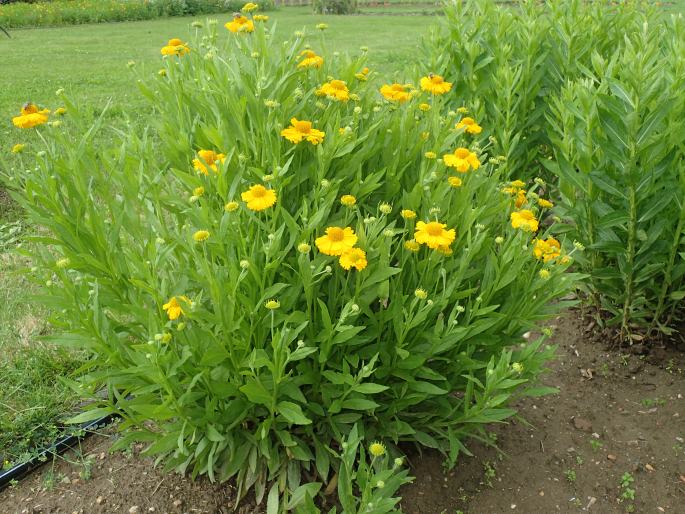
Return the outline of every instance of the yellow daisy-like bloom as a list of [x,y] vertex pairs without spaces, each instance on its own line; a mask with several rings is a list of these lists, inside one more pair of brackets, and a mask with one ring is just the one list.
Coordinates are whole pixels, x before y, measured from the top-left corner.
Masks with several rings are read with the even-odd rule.
[[404,242],[404,245],[403,245],[405,249],[410,251],[415,252],[419,251],[420,247],[420,244],[413,239]]
[[268,208],[274,205],[277,200],[276,192],[272,189],[266,189],[263,185],[253,185],[248,191],[243,192],[241,195],[242,200],[247,203],[247,208],[254,211],[260,211]]
[[197,153],[199,158],[193,159],[192,163],[194,169],[205,175],[208,175],[208,168],[212,170],[213,172],[218,173],[217,162],[224,163],[226,155],[211,150],[199,150]]
[[457,112],[461,114],[465,114],[469,112],[469,110],[467,107],[463,106],[458,108],[457,107]]
[[161,54],[166,55],[176,55],[181,56],[185,55],[191,51],[187,44],[180,39],[174,38],[168,41],[167,45],[161,48]]
[[367,81],[368,79],[369,69],[370,68],[366,67],[361,70],[361,72],[355,74],[355,78],[358,80],[363,81]]
[[269,17],[268,15],[264,15],[258,14],[253,16],[253,21],[260,22],[264,22],[268,21]]
[[538,221],[535,217],[532,211],[524,209],[525,210],[516,211],[511,213],[510,218],[512,227],[516,229],[521,229],[527,232],[536,232],[538,229]]
[[404,209],[400,211],[400,213],[401,217],[406,220],[412,219],[416,218],[416,212],[412,210],[408,209]]
[[45,109],[40,110],[35,104],[29,102],[22,107],[20,111],[20,115],[12,118],[12,122],[16,127],[26,129],[45,124],[48,120],[49,110]]
[[199,242],[203,242],[207,240],[210,236],[210,232],[206,230],[199,230],[194,233],[192,237],[193,237],[194,241]]
[[384,98],[390,101],[399,103],[403,103],[407,101],[411,98],[411,93],[408,88],[401,84],[395,83],[394,84],[388,85],[389,84],[384,85],[380,88],[380,92]]
[[201,186],[196,188],[193,191],[193,195],[198,197],[204,195],[205,191],[205,188]]
[[518,190],[516,195],[515,204],[516,208],[519,208],[524,205],[527,201],[526,191],[522,189]]
[[338,227],[328,227],[325,231],[326,235],[316,238],[315,243],[320,252],[326,255],[335,256],[340,256],[346,251],[352,248],[357,243],[358,238],[353,229],[349,227],[344,228]]
[[426,223],[422,221],[419,221],[416,226],[415,233],[415,239],[417,243],[426,245],[432,249],[437,249],[442,246],[446,246],[449,247],[455,239],[456,233],[454,229],[446,230],[446,225],[438,222],[432,222]]
[[545,199],[541,198],[539,198],[537,202],[540,207],[545,209],[549,209],[553,207],[554,204],[551,202]]
[[348,207],[354,206],[356,203],[356,198],[352,195],[347,194],[349,195],[343,195],[340,200],[341,204]]
[[510,186],[513,188],[522,188],[526,185],[525,182],[522,181],[517,179],[517,180],[512,181],[510,182]]
[[353,267],[360,271],[367,267],[368,264],[365,251],[359,248],[351,248],[344,251],[340,256],[339,263],[342,268],[349,271]]
[[318,55],[312,50],[305,50],[300,53],[301,59],[297,66],[299,68],[320,68],[323,64],[324,61],[322,57]]
[[25,144],[18,143],[13,146],[11,150],[12,153],[17,154],[23,152],[24,148],[25,148]]
[[467,133],[475,135],[481,133],[482,127],[476,123],[474,119],[470,117],[465,117],[456,124],[455,129],[464,129]]
[[455,176],[451,176],[449,177],[448,178],[448,182],[451,187],[456,188],[460,187],[464,184],[461,178]]
[[415,297],[422,300],[427,298],[428,294],[427,291],[422,288],[417,288],[414,292]]
[[179,300],[187,304],[188,305],[192,305],[192,303],[188,297],[184,295],[179,296],[174,296],[169,299],[167,303],[162,306],[163,309],[167,314],[170,320],[174,320],[178,319],[181,315],[185,314]]
[[541,269],[538,273],[538,274],[542,280],[548,280],[551,276],[551,274],[549,270],[545,269]]
[[281,131],[281,135],[291,142],[295,144],[299,143],[304,140],[309,142],[314,145],[321,143],[325,137],[325,133],[319,130],[312,128],[312,123],[309,121],[303,121],[293,118],[290,120],[291,126],[286,128]]
[[546,240],[540,239],[534,239],[534,247],[533,251],[536,258],[541,259],[545,262],[557,259],[561,254],[561,247],[559,241],[552,237],[550,237]]
[[380,457],[386,454],[386,449],[384,445],[382,443],[378,442],[373,442],[369,447],[369,451],[373,457]]
[[446,256],[449,256],[453,254],[453,251],[450,246],[445,245],[441,245],[435,250],[442,254]]
[[275,310],[279,308],[280,306],[280,302],[275,299],[271,299],[265,302],[265,307],[270,310]]
[[347,102],[350,97],[349,90],[347,87],[345,82],[340,80],[332,80],[329,82],[324,84],[315,92],[317,96],[325,96],[332,99],[340,101]]
[[63,107],[58,107],[54,112],[55,115],[62,116],[67,113],[67,109]]
[[241,15],[234,15],[233,20],[225,24],[225,28],[226,28],[233,33],[250,33],[254,31],[254,25],[253,21],[246,17]]
[[430,104],[426,103],[422,103],[418,106],[421,111],[425,112],[430,110],[431,108]]
[[465,173],[469,171],[469,169],[477,170],[480,166],[480,162],[476,154],[465,148],[459,147],[451,154],[445,154],[443,157],[443,161],[446,166],[455,168],[458,172]]
[[425,152],[424,157],[431,160],[436,159],[437,155],[435,152],[429,151],[427,152]]
[[233,212],[239,209],[239,203],[235,201],[230,201],[224,205],[224,210],[227,212]]
[[241,9],[242,12],[248,13],[258,9],[259,8],[258,4],[250,2],[247,2]]
[[429,92],[434,95],[441,95],[446,93],[450,91],[452,87],[452,83],[444,81],[443,77],[431,73],[428,76],[421,78],[420,83],[421,89],[425,91]]

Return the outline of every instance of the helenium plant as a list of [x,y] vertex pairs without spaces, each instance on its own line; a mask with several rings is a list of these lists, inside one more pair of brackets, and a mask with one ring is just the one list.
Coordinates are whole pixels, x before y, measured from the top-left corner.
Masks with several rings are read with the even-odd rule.
[[51,282],[42,299],[53,308],[58,341],[91,352],[74,389],[93,395],[104,390],[107,397],[77,421],[116,411],[124,418],[121,445],[142,440],[167,468],[216,480],[235,480],[241,497],[250,490],[274,512],[302,509],[336,479],[343,512],[393,511],[397,500],[367,488],[369,476],[393,484],[392,492],[408,478],[399,464],[386,473],[378,460],[369,463],[360,442],[383,444],[397,456],[396,444],[409,443],[441,451],[453,466],[471,437],[484,438],[484,426],[516,414],[507,404],[513,398],[552,392],[534,382],[555,349],[545,344],[548,332],[528,341],[522,335],[565,306],[576,276],[567,272],[572,251],[555,238],[540,182],[526,191],[502,178],[502,164],[473,128],[468,132],[448,110],[454,84],[429,71],[391,85],[365,66],[365,56],[329,56],[324,40],[299,33],[280,43],[264,19],[228,20],[227,30],[212,24],[196,39],[164,43],[159,72],[140,80],[153,111],[147,132],[117,131],[118,144],[102,148],[92,144],[98,131],[108,130],[103,117],[86,127],[77,103],[63,96],[69,115],[61,127],[35,127],[46,140],[35,171],[4,176],[35,225],[40,226],[37,282]]

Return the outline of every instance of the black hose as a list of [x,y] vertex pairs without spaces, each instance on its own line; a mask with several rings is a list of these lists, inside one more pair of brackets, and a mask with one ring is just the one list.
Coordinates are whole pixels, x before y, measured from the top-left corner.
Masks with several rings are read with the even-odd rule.
[[82,424],[75,434],[63,436],[50,446],[42,450],[36,455],[28,461],[17,465],[7,470],[0,471],[0,492],[8,486],[14,481],[19,480],[38,467],[45,463],[50,455],[56,456],[72,448],[98,428],[106,425],[118,418],[118,414],[110,414],[101,418]]

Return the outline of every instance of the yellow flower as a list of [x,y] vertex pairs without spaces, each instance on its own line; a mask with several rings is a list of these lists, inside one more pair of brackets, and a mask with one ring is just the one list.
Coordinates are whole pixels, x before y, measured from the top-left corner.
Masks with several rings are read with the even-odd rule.
[[316,27],[317,29],[323,31],[327,29],[328,29],[328,24],[324,23],[320,23],[316,25]]
[[264,22],[268,21],[269,17],[268,15],[264,15],[258,14],[253,16],[253,21],[262,22]]
[[369,69],[370,68],[366,67],[359,72],[355,74],[355,78],[361,81],[367,81],[368,79]]
[[516,229],[519,228],[527,232],[536,232],[538,229],[538,222],[533,213],[529,210],[522,210],[520,211],[516,211],[511,213],[510,218],[512,227]]
[[188,298],[187,296],[182,295],[180,296],[175,296],[171,297],[167,303],[162,306],[163,310],[166,311],[169,318],[171,321],[178,319],[181,315],[185,314],[179,301],[180,300],[190,306],[192,306],[192,302]]
[[391,213],[392,211],[392,206],[389,204],[384,202],[380,204],[379,209],[381,213],[386,214],[386,215]]
[[349,91],[344,81],[338,80],[331,80],[331,81],[323,84],[316,92],[316,96],[325,96],[332,99],[340,101],[346,102],[350,99]]
[[242,15],[236,14],[232,21],[226,23],[224,27],[233,33],[249,33],[254,31],[254,25],[253,21]]
[[457,129],[464,129],[467,133],[475,135],[481,133],[482,127],[476,123],[474,119],[469,117],[465,117],[457,123],[455,127]]
[[26,129],[35,127],[36,126],[44,124],[48,121],[49,110],[45,109],[40,110],[35,104],[28,102],[21,108],[20,115],[12,118],[13,124],[17,127]]
[[321,143],[325,137],[325,133],[319,130],[312,128],[312,123],[309,121],[301,121],[293,117],[290,121],[291,125],[281,131],[281,135],[291,142],[295,144],[299,143],[304,140],[309,142],[314,145]]
[[469,109],[466,107],[462,106],[462,107],[457,108],[457,112],[461,114],[465,114],[469,112]]
[[209,167],[213,172],[218,173],[217,162],[223,163],[225,160],[225,155],[221,153],[217,153],[212,150],[199,150],[197,154],[199,158],[193,159],[192,163],[194,169],[207,176]]
[[432,159],[436,159],[437,155],[435,152],[429,151],[424,153],[425,158],[432,160]]
[[340,255],[339,262],[340,266],[345,270],[349,270],[353,267],[360,271],[367,267],[368,264],[365,251],[359,248],[349,248]]
[[443,77],[431,73],[428,76],[421,78],[420,83],[421,89],[429,92],[434,95],[441,95],[446,93],[450,91],[452,87],[452,83],[444,81]]
[[401,217],[407,220],[416,218],[416,212],[412,210],[408,209],[404,209],[400,211],[400,212]]
[[549,270],[545,269],[541,269],[538,273],[541,279],[546,280],[548,280],[551,276],[551,274]]
[[257,10],[259,6],[256,4],[251,2],[247,2],[241,9],[242,12],[248,13],[252,11]]
[[541,198],[539,198],[537,202],[540,207],[545,209],[549,209],[553,207],[554,204],[551,202],[545,199]]
[[305,242],[301,242],[297,247],[298,252],[302,253],[303,254],[307,254],[311,250],[311,246],[307,243]]
[[23,152],[24,148],[25,148],[25,144],[18,143],[13,146],[11,150],[12,153],[17,154]]
[[301,59],[297,66],[299,68],[320,68],[324,62],[323,58],[311,50],[305,50],[300,53]]
[[522,206],[527,202],[526,191],[522,189],[520,189],[517,191],[515,203],[516,208],[520,208]]
[[275,310],[279,308],[280,307],[280,303],[279,301],[274,299],[269,300],[265,302],[265,307],[270,310]]
[[415,241],[421,244],[426,244],[429,248],[436,249],[442,246],[450,246],[456,237],[456,233],[454,229],[446,230],[446,225],[438,222],[432,222],[426,223],[422,221],[419,221],[416,226],[415,233]]
[[274,205],[277,200],[276,192],[272,189],[266,189],[263,185],[253,185],[249,190],[242,193],[241,197],[243,201],[247,202],[247,208],[254,211],[260,211],[268,208]]
[[450,246],[446,245],[441,245],[435,250],[442,254],[446,256],[449,256],[453,254],[453,251]]
[[167,74],[167,70],[165,69],[161,69],[158,71],[158,75],[162,76],[166,76]]
[[559,241],[552,237],[550,237],[546,240],[540,239],[536,239],[533,241],[534,245],[534,254],[537,259],[542,259],[545,263],[558,258],[561,254],[561,247]]
[[229,202],[225,204],[224,209],[227,212],[232,212],[236,211],[239,207],[239,203],[235,201],[229,201]]
[[459,172],[465,173],[469,171],[469,169],[477,170],[480,166],[480,162],[476,154],[470,151],[466,148],[459,147],[451,154],[445,154],[443,157],[443,161],[446,166],[455,168]]
[[180,39],[174,38],[169,40],[167,45],[161,48],[161,54],[166,55],[176,55],[181,56],[185,55],[191,51],[187,44]]
[[525,182],[522,181],[517,179],[517,180],[512,181],[510,182],[510,186],[513,188],[522,188],[526,185]]
[[340,200],[341,204],[348,207],[354,206],[356,203],[356,198],[352,195],[347,194],[349,195],[343,195]]
[[201,186],[196,188],[193,191],[193,195],[198,197],[204,195],[205,191],[205,188]]
[[425,112],[430,110],[431,108],[430,104],[426,103],[422,103],[418,106],[420,110]]
[[380,92],[384,98],[390,101],[399,103],[403,103],[407,101],[411,98],[411,94],[407,87],[397,83],[389,85],[388,84],[384,85],[380,88]]
[[421,288],[417,288],[414,292],[415,297],[422,300],[427,298],[428,294],[425,290]]
[[404,245],[403,245],[405,249],[413,252],[417,252],[420,248],[420,244],[413,239],[404,242]]
[[58,107],[54,112],[55,115],[63,116],[67,111],[67,109],[63,107]]
[[378,442],[374,442],[369,446],[369,451],[373,457],[380,457],[386,454],[386,450],[385,446],[382,443]]
[[209,231],[205,230],[199,230],[194,233],[192,237],[197,242],[203,242],[207,240],[210,236],[210,235]]
[[456,188],[461,187],[463,183],[462,179],[458,177],[454,176],[450,176],[449,178],[448,176],[448,182],[451,187]]
[[326,235],[316,238],[315,243],[320,252],[326,255],[335,256],[340,256],[347,250],[352,248],[356,243],[358,239],[352,228],[348,227],[344,228],[338,227],[328,227],[325,231]]

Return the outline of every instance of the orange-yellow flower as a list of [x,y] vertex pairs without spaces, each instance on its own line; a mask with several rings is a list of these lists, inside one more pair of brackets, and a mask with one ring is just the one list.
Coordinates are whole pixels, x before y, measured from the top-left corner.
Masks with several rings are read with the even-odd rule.
[[360,271],[367,267],[368,264],[365,251],[359,248],[351,248],[346,250],[340,255],[339,262],[340,266],[346,270],[349,270],[353,267]]
[[258,5],[258,4],[251,2],[247,2],[241,9],[242,12],[244,12],[248,13],[254,10],[257,10],[259,6]]
[[207,240],[210,236],[210,232],[206,230],[199,230],[194,233],[192,237],[193,237],[194,241],[199,242],[203,242]]
[[356,243],[358,238],[353,229],[349,227],[342,228],[340,227],[328,227],[325,231],[325,235],[317,238],[315,243],[320,252],[326,255],[335,256],[340,256],[347,250],[351,249]]
[[261,22],[265,22],[268,21],[269,17],[268,15],[267,15],[258,14],[253,16],[253,21]]
[[295,144],[299,143],[304,140],[309,142],[314,145],[321,143],[325,137],[325,133],[319,130],[312,128],[312,123],[309,121],[303,121],[293,118],[290,120],[291,126],[286,128],[281,131],[281,135],[291,142]]
[[524,209],[525,210],[516,211],[511,213],[510,218],[512,227],[516,229],[521,229],[527,232],[536,232],[538,229],[538,221],[535,217],[532,211]]
[[437,249],[440,247],[449,247],[456,237],[456,233],[454,229],[446,230],[446,225],[438,222],[431,222],[427,223],[420,221],[416,223],[415,236],[416,243],[425,244],[430,248]]
[[323,64],[324,61],[322,57],[318,55],[312,50],[305,50],[300,53],[301,59],[297,66],[299,68],[320,68]]
[[443,77],[431,73],[428,76],[421,78],[420,83],[421,89],[429,92],[434,95],[441,95],[446,93],[450,91],[452,87],[452,83],[444,81]]
[[185,55],[191,51],[187,44],[180,39],[174,38],[168,41],[167,45],[161,48],[161,54],[166,55],[176,55],[181,56]]
[[165,310],[170,320],[174,320],[178,319],[181,315],[185,314],[179,300],[190,306],[192,305],[191,300],[186,296],[182,295],[180,296],[175,296],[171,297],[167,303],[162,306],[163,310]]
[[411,98],[411,93],[408,88],[401,84],[395,83],[394,84],[388,85],[389,84],[384,85],[380,88],[380,92],[384,98],[390,101],[399,103],[403,103],[407,101]]
[[321,96],[325,96],[332,99],[340,101],[347,102],[350,97],[349,90],[345,82],[340,80],[332,80],[329,82],[325,83],[316,91],[316,95]]
[[474,119],[470,117],[465,117],[458,122],[455,127],[457,129],[461,129],[463,128],[465,132],[475,135],[481,133],[482,127],[476,123]]
[[464,184],[461,178],[455,176],[451,176],[449,177],[448,178],[448,183],[449,183],[451,187],[456,188],[460,187]]
[[541,198],[539,198],[537,202],[540,207],[545,209],[549,209],[553,207],[553,203],[545,199]]
[[223,163],[225,160],[225,155],[221,153],[218,153],[212,150],[199,150],[197,153],[199,158],[193,159],[192,163],[194,169],[203,174],[208,176],[208,168],[212,170],[213,172],[218,173],[218,167],[217,163]]
[[263,186],[258,184],[251,187],[246,191],[241,194],[242,200],[246,202],[247,208],[254,211],[259,211],[264,210],[274,205],[277,200],[276,192],[272,189],[268,189]]
[[29,102],[21,108],[20,115],[12,118],[13,124],[17,127],[26,129],[29,128],[44,124],[48,121],[49,110],[45,109],[40,110],[35,104]]
[[354,206],[356,203],[356,197],[352,195],[346,194],[341,197],[340,201],[342,205],[349,207]]
[[556,259],[560,256],[561,247],[559,241],[552,237],[550,237],[546,240],[540,239],[534,239],[534,254],[537,259],[541,259],[545,262]]
[[358,80],[363,81],[367,81],[368,79],[369,69],[370,68],[366,67],[361,70],[361,72],[355,74],[355,78]]
[[469,171],[469,169],[477,170],[480,165],[480,161],[474,152],[472,152],[466,148],[458,148],[451,154],[445,154],[443,157],[443,161],[446,166],[455,168],[458,172],[465,173]]
[[254,31],[254,25],[253,21],[246,17],[242,15],[236,14],[232,21],[226,23],[224,27],[233,33],[249,33]]

